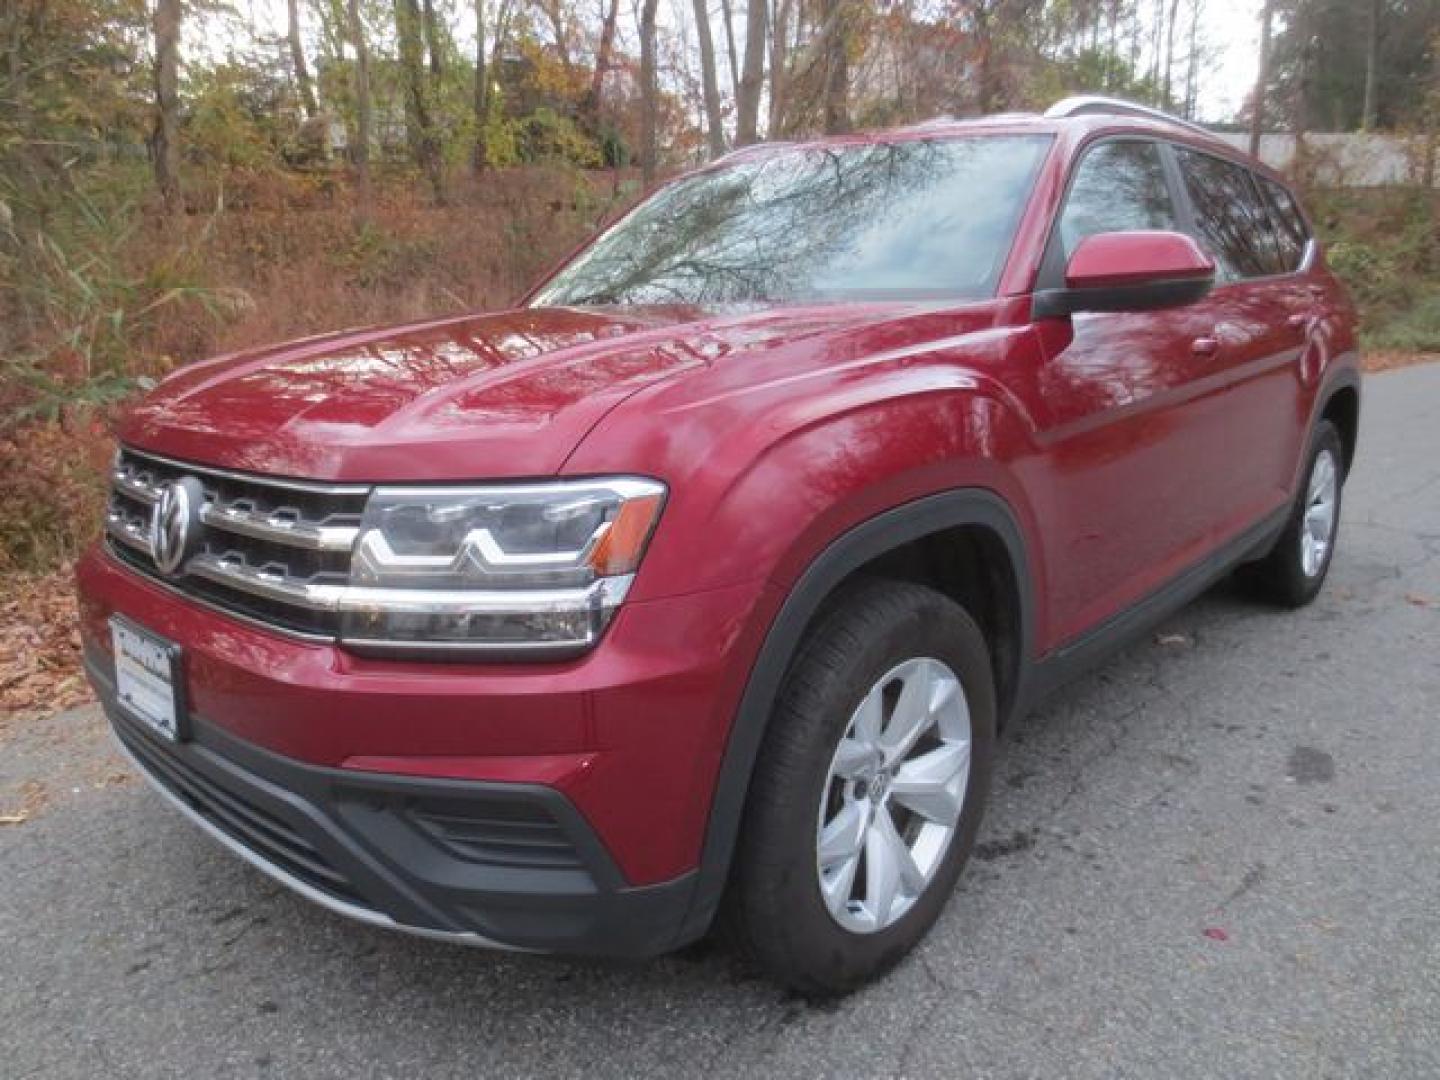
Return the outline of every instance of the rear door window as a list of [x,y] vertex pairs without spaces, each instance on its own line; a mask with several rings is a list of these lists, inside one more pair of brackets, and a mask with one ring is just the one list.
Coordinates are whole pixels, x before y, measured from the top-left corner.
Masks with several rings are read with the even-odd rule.
[[1098,144],[1088,151],[1077,167],[1058,222],[1058,236],[1064,259],[1068,259],[1082,239],[1097,233],[1136,230],[1173,230],[1177,228],[1177,218],[1167,182],[1158,144],[1139,140],[1113,140]]
[[1196,217],[1196,224],[1207,247],[1216,260],[1221,280],[1238,280],[1285,272],[1280,251],[1272,234],[1273,225],[1247,170],[1241,166],[1208,154],[1177,147],[1177,153]]

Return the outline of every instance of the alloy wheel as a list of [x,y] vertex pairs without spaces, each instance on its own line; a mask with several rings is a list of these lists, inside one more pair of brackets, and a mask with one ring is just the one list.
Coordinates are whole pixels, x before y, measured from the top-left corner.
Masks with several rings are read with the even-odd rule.
[[1313,578],[1321,572],[1333,540],[1337,517],[1338,471],[1333,453],[1327,449],[1317,454],[1308,482],[1299,539],[1302,570],[1307,578]]
[[850,932],[871,933],[886,929],[905,915],[935,876],[956,833],[968,786],[972,732],[968,705],[959,680],[948,665],[933,658],[915,658],[893,667],[872,686],[852,715],[832,759],[821,798],[816,838],[816,864],[822,898],[832,918]]

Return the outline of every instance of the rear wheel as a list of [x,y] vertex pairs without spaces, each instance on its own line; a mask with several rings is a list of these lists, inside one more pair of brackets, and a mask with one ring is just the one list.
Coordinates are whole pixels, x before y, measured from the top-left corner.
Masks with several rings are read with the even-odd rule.
[[1284,606],[1297,607],[1310,603],[1321,589],[1333,556],[1340,518],[1343,477],[1343,446],[1337,429],[1328,421],[1322,421],[1315,429],[1309,450],[1307,471],[1289,520],[1275,546],[1264,559],[1242,568],[1241,577],[1257,595]]
[[937,919],[974,844],[988,785],[996,724],[993,680],[984,636],[966,612],[940,593],[909,583],[869,580],[849,588],[834,600],[804,640],[781,693],[756,765],[729,901],[731,925],[744,949],[776,980],[813,997],[844,993],[889,968],[907,953]]

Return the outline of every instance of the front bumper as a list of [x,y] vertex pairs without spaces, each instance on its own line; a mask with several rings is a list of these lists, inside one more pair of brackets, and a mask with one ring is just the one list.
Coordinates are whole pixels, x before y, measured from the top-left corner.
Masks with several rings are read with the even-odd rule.
[[87,667],[120,747],[141,773],[192,821],[272,878],[330,909],[371,924],[483,946],[582,955],[649,956],[674,948],[692,898],[694,873],[653,886],[628,886],[594,833],[564,795],[542,785],[428,779],[308,766],[248,745],[195,716],[191,740],[173,744],[154,735],[116,706],[112,678],[98,659],[87,656]]
[[[228,845],[284,883],[338,911],[375,923],[521,949],[582,954],[640,956],[671,950],[703,932],[715,898],[699,898],[695,884],[718,769],[753,648],[745,633],[757,589],[751,585],[623,606],[600,647],[580,660],[524,665],[422,663],[357,657],[326,643],[297,641],[210,610],[130,571],[96,548],[78,566],[81,633],[88,671],[122,745],[150,779]],[[193,739],[175,745],[149,733],[115,708],[109,621],[117,613],[181,646]]]

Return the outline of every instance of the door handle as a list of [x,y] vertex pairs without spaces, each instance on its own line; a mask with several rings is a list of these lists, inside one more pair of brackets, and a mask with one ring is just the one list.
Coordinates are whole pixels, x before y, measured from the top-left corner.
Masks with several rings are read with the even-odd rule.
[[1219,344],[1215,337],[1198,337],[1192,343],[1192,354],[1201,357],[1208,357],[1213,356],[1218,352]]

